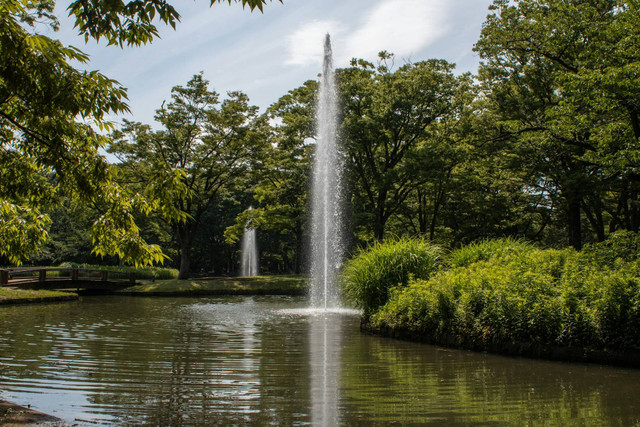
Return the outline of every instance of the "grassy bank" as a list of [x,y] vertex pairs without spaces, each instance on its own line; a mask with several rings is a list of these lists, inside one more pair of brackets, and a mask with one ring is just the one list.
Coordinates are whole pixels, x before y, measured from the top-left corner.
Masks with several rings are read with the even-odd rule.
[[219,278],[184,280],[173,279],[152,281],[148,280],[138,281],[137,285],[118,291],[119,294],[134,295],[163,296],[174,296],[181,295],[185,296],[200,295],[241,295],[245,294],[260,295],[304,295],[307,290],[307,279],[301,276],[258,276],[245,278]]
[[74,293],[44,290],[19,289],[3,287],[0,287],[0,305],[48,302],[63,301],[74,300],[78,298],[78,295]]
[[[292,275],[286,276],[262,276],[243,278],[216,278],[185,280],[172,279],[166,280],[138,280],[135,285],[114,292],[119,295],[148,296],[192,296],[215,295],[305,295],[307,291],[307,280],[304,276]],[[11,287],[0,287],[0,305],[64,301],[77,299],[78,295],[74,293],[37,289],[19,289]]]
[[[594,361],[606,360],[606,354],[639,354],[640,349],[640,264],[633,235],[589,248],[585,251],[541,249],[526,243],[510,240],[488,241],[462,248],[434,262],[434,267],[428,275],[412,274],[410,278],[384,290],[384,303],[375,307],[366,307],[367,302],[345,285],[347,296],[366,313],[364,324],[368,330],[395,336],[472,349],[527,355],[582,360],[592,353]],[[402,264],[395,268],[410,268]],[[357,262],[353,261],[347,271]]]

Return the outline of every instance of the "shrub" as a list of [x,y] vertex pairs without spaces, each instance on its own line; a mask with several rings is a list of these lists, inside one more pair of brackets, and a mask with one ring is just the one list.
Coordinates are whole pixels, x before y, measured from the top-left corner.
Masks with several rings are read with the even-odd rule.
[[503,257],[511,254],[516,255],[529,252],[536,248],[532,244],[519,240],[511,238],[502,239],[484,240],[470,244],[464,247],[455,250],[449,255],[448,260],[451,267],[461,267],[468,266],[476,262]]
[[625,230],[619,230],[607,236],[609,237],[603,242],[585,246],[583,252],[591,261],[599,265],[615,266],[616,260],[620,260],[624,262],[631,262],[637,260],[640,255],[640,234]]
[[598,269],[591,267],[583,278],[585,297],[591,311],[591,317],[598,341],[604,347],[620,349],[631,348],[640,349],[640,278],[637,263],[630,263],[623,265],[618,265],[616,269]]
[[89,264],[79,264],[66,262],[59,265],[59,267],[66,268],[97,269],[124,274],[135,273],[137,279],[147,279],[149,280],[154,279],[161,280],[176,279],[178,276],[178,270],[170,268],[146,266],[144,267],[118,266],[91,265]]
[[[428,280],[413,280],[406,288],[394,291],[387,303],[371,316],[372,326],[397,328],[437,338],[455,336],[461,341],[483,346],[492,343],[520,342],[624,350],[640,350],[640,267],[638,261],[623,263],[619,261],[611,268],[592,262],[592,257],[572,250],[545,250],[529,247],[529,250],[501,251],[499,255],[492,254],[477,256],[477,262],[460,262],[464,265],[439,272]],[[491,245],[484,242],[482,250],[478,250],[479,245],[466,253],[486,254],[486,248]],[[465,255],[467,261],[473,257]],[[504,249],[499,243],[496,248]]]
[[351,302],[357,307],[363,309],[365,318],[387,302],[391,289],[404,286],[408,283],[411,277],[423,279],[428,279],[438,265],[440,258],[440,249],[427,243],[423,240],[404,238],[375,244],[366,250],[361,250],[354,258],[347,262],[342,276],[341,283],[346,299]]

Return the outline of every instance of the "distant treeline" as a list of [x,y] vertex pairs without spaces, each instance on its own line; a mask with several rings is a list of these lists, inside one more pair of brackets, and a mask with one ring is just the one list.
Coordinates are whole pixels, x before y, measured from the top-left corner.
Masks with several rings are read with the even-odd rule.
[[[388,236],[419,236],[445,247],[455,248],[479,239],[511,236],[559,249],[604,241],[615,230],[640,230],[640,82],[637,77],[640,63],[640,10],[626,1],[522,0],[518,2],[495,1],[474,49],[482,60],[477,75],[456,74],[454,64],[436,59],[394,66],[393,54],[381,51],[377,63],[354,59],[350,67],[337,70],[341,111],[339,134],[347,165],[345,186],[351,247],[365,247]],[[157,131],[142,123],[128,122],[111,134],[106,148],[121,161],[110,166],[113,180],[129,202],[112,197],[119,209],[60,194],[58,201],[45,210],[51,219],[48,244],[26,262],[53,264],[65,261],[118,264],[118,259],[133,254],[132,259],[159,259],[166,255],[165,264],[179,269],[181,278],[200,271],[231,275],[238,270],[238,242],[246,225],[257,228],[262,272],[304,272],[309,229],[308,194],[315,133],[314,114],[317,83],[311,80],[284,95],[262,115],[243,92],[229,93],[223,100],[199,73],[183,86],[175,86],[169,102],[156,111]],[[116,224],[132,228],[150,245],[140,252],[137,234],[118,234]],[[102,258],[91,254],[93,243],[116,240],[119,244],[99,246],[99,253],[119,256]]]

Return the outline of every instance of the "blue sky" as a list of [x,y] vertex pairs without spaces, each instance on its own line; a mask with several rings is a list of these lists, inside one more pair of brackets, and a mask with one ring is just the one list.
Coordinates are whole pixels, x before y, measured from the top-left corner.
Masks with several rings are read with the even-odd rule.
[[336,66],[345,67],[354,56],[375,62],[377,51],[386,50],[396,54],[396,64],[433,58],[440,58],[457,63],[457,72],[476,71],[479,58],[472,52],[491,0],[286,0],[267,4],[263,13],[249,11],[236,4],[219,3],[208,8],[209,0],[173,0],[173,4],[182,16],[175,31],[169,27],[160,27],[161,38],[146,46],[122,49],[91,41],[87,44],[78,36],[64,10],[65,3],[60,2],[58,12],[62,26],[61,31],[53,35],[63,42],[80,48],[92,57],[87,69],[97,69],[127,87],[132,114],[125,118],[151,124],[155,110],[170,97],[171,87],[186,83],[192,75],[202,70],[214,89],[224,95],[227,91],[240,90],[248,94],[252,102],[263,110],[288,91],[301,85],[304,81],[317,78],[321,65],[321,55],[324,33],[331,33]]

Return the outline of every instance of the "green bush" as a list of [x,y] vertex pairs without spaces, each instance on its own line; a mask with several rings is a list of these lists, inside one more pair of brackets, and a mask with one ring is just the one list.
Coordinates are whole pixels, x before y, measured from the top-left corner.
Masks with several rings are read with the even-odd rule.
[[[520,342],[624,350],[640,350],[640,268],[637,261],[625,263],[617,262],[615,269],[596,262],[592,256],[571,250],[546,250],[517,246],[515,250],[505,251],[502,242],[482,242],[466,252],[452,263],[460,266],[441,271],[429,279],[412,280],[406,288],[395,290],[387,303],[371,316],[372,326],[406,330],[436,338],[455,337],[463,342],[485,345],[495,343]],[[489,248],[498,248],[497,254],[491,254]],[[471,253],[480,254],[473,263]]]
[[600,265],[606,265],[614,267],[617,261],[630,262],[637,260],[640,256],[640,234],[624,230],[619,230],[607,236],[609,237],[603,242],[585,246],[583,252],[591,261]]
[[65,262],[58,267],[65,268],[96,269],[119,273],[126,275],[130,273],[135,273],[137,279],[144,279],[149,280],[153,279],[160,280],[176,279],[178,276],[178,270],[164,267],[154,267],[148,266],[142,267],[120,266],[108,266],[100,265],[80,264]]
[[404,238],[375,244],[366,250],[362,250],[352,259],[348,261],[342,276],[341,283],[346,299],[351,302],[357,307],[363,309],[365,317],[369,315],[387,302],[391,289],[406,285],[412,277],[423,279],[428,279],[438,265],[441,257],[441,251],[438,247],[428,244],[423,240]]
[[462,267],[470,265],[476,262],[509,255],[515,255],[529,252],[536,248],[531,244],[520,240],[509,238],[504,239],[484,240],[479,242],[473,243],[458,249],[452,251],[448,258],[448,261],[451,267]]

